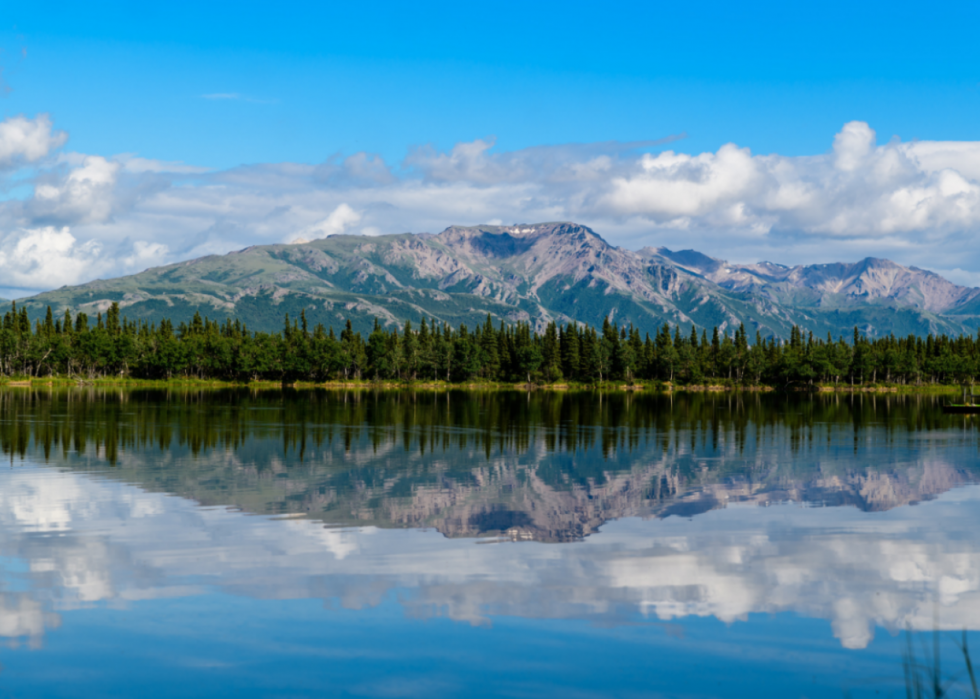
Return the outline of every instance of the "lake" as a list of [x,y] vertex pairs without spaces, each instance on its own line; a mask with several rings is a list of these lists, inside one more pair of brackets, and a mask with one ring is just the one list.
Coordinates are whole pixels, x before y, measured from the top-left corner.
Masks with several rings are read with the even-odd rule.
[[905,697],[902,662],[910,633],[920,662],[938,630],[943,671],[967,697],[961,640],[980,645],[980,442],[975,418],[942,415],[940,398],[928,395],[711,393],[707,394],[235,390],[6,389],[0,395],[0,697]]

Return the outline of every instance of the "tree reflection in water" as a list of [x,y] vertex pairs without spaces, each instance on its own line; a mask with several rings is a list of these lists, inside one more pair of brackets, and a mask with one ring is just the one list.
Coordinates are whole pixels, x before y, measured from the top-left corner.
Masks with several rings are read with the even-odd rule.
[[[978,481],[976,427],[967,419],[942,415],[938,399],[926,396],[809,396],[748,393],[684,395],[478,392],[182,391],[86,391],[0,391],[0,447],[16,467],[0,475],[0,543],[3,555],[26,561],[25,592],[3,592],[1,636],[36,640],[58,623],[58,612],[109,600],[197,594],[205,582],[227,592],[264,598],[319,597],[355,608],[378,604],[391,589],[412,589],[400,602],[416,617],[445,616],[479,625],[501,614],[537,618],[589,618],[615,624],[638,615],[665,621],[710,615],[730,623],[757,612],[790,612],[830,620],[834,635],[849,649],[866,646],[878,625],[891,630],[932,628],[931,601],[940,596],[943,628],[980,627],[980,489],[968,486]],[[532,541],[515,546],[473,546],[477,542]]]

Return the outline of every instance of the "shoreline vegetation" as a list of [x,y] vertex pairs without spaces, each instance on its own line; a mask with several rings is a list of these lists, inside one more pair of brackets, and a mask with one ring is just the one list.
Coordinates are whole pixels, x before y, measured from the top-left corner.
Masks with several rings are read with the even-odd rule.
[[108,387],[131,388],[195,388],[206,389],[247,388],[255,390],[310,389],[372,391],[379,390],[447,391],[452,390],[475,391],[501,391],[606,392],[711,393],[734,392],[777,392],[781,390],[796,392],[833,393],[873,393],[959,395],[959,385],[926,384],[918,385],[815,385],[811,387],[790,387],[786,389],[765,385],[703,384],[677,384],[638,381],[630,385],[614,382],[584,384],[563,382],[551,384],[490,382],[465,382],[455,383],[424,381],[390,381],[362,379],[358,380],[317,382],[305,381],[286,382],[269,380],[245,381],[188,378],[152,379],[105,377],[90,379],[59,376],[20,377],[0,377],[0,388],[43,388]]
[[304,312],[295,320],[285,314],[281,333],[252,332],[240,321],[215,322],[196,314],[190,323],[128,321],[115,303],[92,323],[84,312],[55,319],[49,306],[45,319],[30,323],[26,309],[13,303],[0,324],[0,387],[85,385],[295,388],[451,390],[455,389],[675,391],[779,391],[905,393],[944,393],[974,383],[980,371],[980,335],[866,338],[856,327],[851,341],[818,338],[794,326],[789,340],[756,336],[751,344],[744,326],[712,331],[691,326],[689,334],[665,323],[653,338],[605,319],[600,330],[586,325],[549,323],[541,334],[524,321],[494,325],[491,317],[473,330],[422,318],[417,328],[410,323],[385,328],[378,319],[366,340],[346,322],[339,335],[319,324],[310,330]]

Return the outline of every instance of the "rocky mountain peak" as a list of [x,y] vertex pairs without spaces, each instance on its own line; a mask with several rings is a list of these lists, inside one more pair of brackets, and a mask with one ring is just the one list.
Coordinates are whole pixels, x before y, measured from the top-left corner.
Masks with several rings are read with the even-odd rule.
[[906,267],[887,259],[868,257],[854,263],[825,263],[789,266],[767,262],[739,264],[713,258],[693,250],[674,251],[662,248],[643,248],[640,253],[649,259],[666,260],[732,291],[764,294],[773,300],[784,302],[791,298],[795,304],[806,299],[807,304],[844,306],[881,300],[900,304],[935,313],[948,311],[980,296],[980,290],[957,286],[937,274],[913,267]]
[[821,334],[847,334],[857,324],[872,334],[972,333],[980,323],[980,290],[956,286],[936,274],[874,257],[855,262],[787,266],[771,263],[735,264],[689,249],[646,248],[636,252],[612,246],[588,227],[567,221],[533,224],[453,226],[436,235],[332,236],[306,244],[255,246],[231,255],[204,257],[118,279],[48,292],[24,301],[32,317],[43,317],[49,303],[57,316],[67,309],[93,314],[118,301],[130,318],[185,320],[197,312],[212,318],[238,317],[255,329],[279,329],[282,313],[305,314],[310,322],[339,327],[350,317],[358,328],[369,332],[376,316],[389,325],[430,318],[456,325],[482,323],[488,314],[506,321],[529,321],[540,330],[550,321],[601,324],[604,317],[653,333],[665,324],[730,331],[742,324],[764,336],[787,337],[795,324]]
[[538,224],[516,224],[512,226],[485,225],[468,227],[456,226],[449,227],[434,238],[440,242],[451,245],[462,245],[469,241],[475,241],[478,245],[497,246],[507,249],[514,247],[514,241],[524,241],[519,247],[527,247],[544,239],[555,239],[570,243],[586,241],[595,241],[611,248],[601,237],[589,228],[570,222],[557,222]]

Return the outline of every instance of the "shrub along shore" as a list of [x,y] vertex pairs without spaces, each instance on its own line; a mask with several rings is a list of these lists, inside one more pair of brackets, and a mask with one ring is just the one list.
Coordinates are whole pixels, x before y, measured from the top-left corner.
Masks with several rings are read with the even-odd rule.
[[558,392],[595,391],[610,392],[654,392],[715,393],[737,391],[749,392],[798,391],[811,391],[821,393],[883,394],[929,394],[959,396],[960,386],[930,384],[899,386],[878,384],[826,386],[822,385],[776,388],[769,386],[757,386],[722,384],[676,384],[638,381],[632,384],[609,382],[587,384],[569,383],[542,384],[483,382],[453,383],[440,382],[356,380],[348,381],[304,382],[202,380],[178,378],[153,380],[125,378],[67,379],[63,377],[0,377],[0,389],[55,389],[68,390],[88,387],[107,389],[160,389],[185,391],[245,388],[253,391],[290,389],[303,390],[317,389],[367,392],[374,391],[490,391],[547,391]]
[[872,390],[907,390],[974,383],[980,369],[980,336],[947,336],[866,338],[856,327],[852,338],[818,338],[795,327],[788,341],[756,335],[751,343],[743,326],[728,332],[692,327],[688,334],[664,324],[655,337],[642,337],[637,329],[605,320],[601,328],[551,323],[539,334],[524,322],[494,325],[491,319],[471,330],[422,319],[418,327],[386,328],[378,320],[367,339],[352,330],[349,319],[339,334],[320,325],[309,329],[304,313],[295,320],[286,315],[280,333],[254,332],[238,321],[215,322],[196,314],[191,323],[128,321],[116,303],[93,320],[83,313],[54,318],[49,306],[45,320],[31,324],[25,309],[12,304],[0,327],[0,382],[7,384],[85,382],[149,385],[159,382],[205,385],[241,384],[414,387],[535,387],[559,389],[592,388],[719,390],[737,388]]

